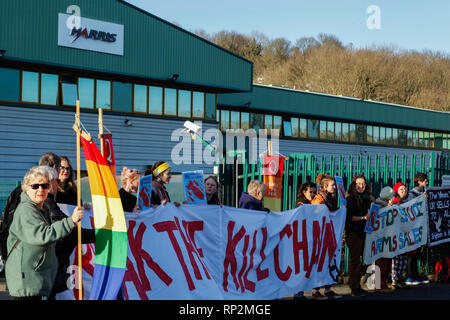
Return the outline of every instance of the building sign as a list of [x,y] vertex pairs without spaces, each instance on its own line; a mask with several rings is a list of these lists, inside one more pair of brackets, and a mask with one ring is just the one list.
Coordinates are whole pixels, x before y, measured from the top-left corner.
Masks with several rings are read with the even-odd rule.
[[67,22],[72,16],[67,14],[59,13],[58,22],[58,45],[60,46],[107,53],[118,55],[123,55],[124,31],[124,27],[123,25],[80,17],[81,22],[79,26],[71,26]]

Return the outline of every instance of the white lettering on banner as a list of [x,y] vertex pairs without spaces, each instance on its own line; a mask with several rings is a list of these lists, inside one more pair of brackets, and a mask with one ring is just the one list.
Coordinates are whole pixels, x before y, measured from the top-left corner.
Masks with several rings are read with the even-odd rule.
[[[124,278],[123,292],[125,299],[137,300],[178,299],[192,300],[209,299],[217,300],[226,299],[277,299],[300,291],[335,283],[340,264],[342,234],[345,222],[346,209],[344,207],[331,214],[325,205],[305,205],[298,208],[280,213],[276,212],[271,213],[227,207],[196,205],[183,205],[176,207],[171,203],[136,214],[126,213],[128,232],[128,248],[127,268]],[[83,281],[84,295],[89,296],[87,290],[91,288],[93,257],[83,256]],[[57,296],[58,299],[74,299],[77,290],[67,290]],[[64,212],[72,212],[73,207],[65,205],[60,205]],[[83,219],[83,227],[89,228],[88,219]],[[73,254],[71,260],[75,265],[77,260]],[[91,216],[92,212],[85,212],[85,216]]]
[[373,232],[366,233],[366,237],[364,251],[364,263],[368,265],[380,258],[392,258],[398,255],[414,250],[427,243],[428,231],[428,216],[427,201],[424,194],[410,201],[398,206],[396,205],[380,209],[377,219],[373,222]]

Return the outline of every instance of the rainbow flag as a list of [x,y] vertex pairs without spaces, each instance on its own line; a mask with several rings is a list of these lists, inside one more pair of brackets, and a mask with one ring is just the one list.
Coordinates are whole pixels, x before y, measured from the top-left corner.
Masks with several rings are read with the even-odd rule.
[[123,209],[119,193],[113,176],[107,162],[98,149],[94,142],[81,137],[82,144],[85,157],[87,170],[92,198],[93,211],[95,231],[95,265],[92,285],[89,300],[115,300],[121,287],[126,268],[128,244],[126,223]]

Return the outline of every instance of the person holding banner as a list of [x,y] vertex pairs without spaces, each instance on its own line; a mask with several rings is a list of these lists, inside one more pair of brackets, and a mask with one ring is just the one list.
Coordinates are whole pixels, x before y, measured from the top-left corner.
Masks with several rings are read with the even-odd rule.
[[[305,204],[311,204],[312,199],[314,198],[316,193],[317,187],[315,183],[310,182],[306,182],[301,185],[298,192],[296,203],[296,207],[298,207]],[[303,291],[300,291],[293,295],[294,300],[305,300],[306,298]]]
[[239,208],[270,212],[270,209],[264,208],[263,204],[263,200],[265,193],[265,184],[257,180],[251,180],[247,188],[247,192],[242,192],[239,202]]
[[8,257],[5,268],[5,275],[9,292],[16,300],[40,300],[44,297],[48,297],[52,288],[57,271],[58,265],[55,249],[55,243],[69,234],[81,220],[84,214],[81,207],[76,208],[71,216],[51,224],[49,213],[44,204],[48,196],[50,184],[50,180],[47,169],[40,167],[33,167],[26,174],[22,183],[22,189],[21,200],[15,212],[8,239]]
[[207,204],[214,205],[221,205],[221,204],[218,193],[219,187],[219,183],[216,176],[208,176],[205,180],[205,193],[206,191]]
[[129,169],[124,166],[121,175],[121,180],[122,186],[119,192],[124,212],[133,212],[136,206],[137,202],[137,197],[131,193],[137,193],[139,185],[139,181],[141,174],[137,169]]
[[365,232],[364,232],[366,221],[370,216],[369,210],[374,199],[370,191],[370,187],[364,175],[360,174],[352,178],[347,194],[347,210],[345,230],[345,237],[349,251],[349,282],[351,290],[351,295],[359,297],[367,295],[367,292],[361,288],[360,281],[364,271],[364,267],[361,258],[364,252],[365,236]]
[[[329,175],[321,173],[316,177],[316,182],[320,187],[319,191],[311,201],[311,204],[325,204],[330,212],[338,210],[337,199],[335,192],[336,190],[336,185],[335,178]],[[342,298],[342,296],[337,294],[331,290],[331,285],[324,286],[324,295],[321,294],[319,290],[321,288],[313,288],[312,293],[312,298],[315,299],[322,300],[330,298]]]
[[[150,170],[146,171],[145,175],[152,174],[153,176],[152,184],[151,205],[163,205],[167,203],[167,202],[171,202],[170,197],[164,185],[169,184],[172,176],[171,171],[171,167],[167,162],[163,161],[156,161],[152,166]],[[181,205],[177,202],[173,202],[177,206]]]
[[[406,271],[408,259],[408,253],[402,254],[397,256],[392,259],[392,284],[393,288],[397,288],[402,289],[407,288],[404,282],[403,277],[403,273]],[[408,201],[407,198],[408,192],[405,184],[401,182],[397,182],[393,187],[395,194],[394,198],[391,205],[399,205],[403,203]]]

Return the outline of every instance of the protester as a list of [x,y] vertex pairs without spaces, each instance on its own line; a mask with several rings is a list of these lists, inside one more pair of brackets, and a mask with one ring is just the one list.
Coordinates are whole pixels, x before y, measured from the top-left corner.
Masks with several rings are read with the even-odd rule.
[[300,186],[297,196],[296,205],[296,207],[300,206],[304,204],[310,204],[312,200],[315,196],[317,191],[317,187],[315,183],[310,182],[306,182]]
[[[408,256],[407,254],[402,254],[397,256],[392,259],[392,274],[391,272],[392,280],[392,284],[393,288],[403,289],[407,287],[404,281],[403,274],[407,268]],[[393,187],[395,194],[394,198],[391,205],[399,205],[407,201],[407,196],[408,194],[406,186],[401,182],[397,182]]]
[[[419,254],[418,249],[407,253],[408,255],[408,260],[406,274],[406,279],[405,283],[408,285],[412,285],[425,284],[430,282],[427,278],[419,276],[417,268],[418,254]],[[428,177],[425,173],[417,172],[414,177],[414,188],[409,191],[408,196],[408,201],[409,201],[425,193],[425,187],[429,185]]]
[[131,193],[137,193],[139,186],[139,182],[141,175],[140,171],[135,169],[129,169],[126,167],[124,167],[121,174],[121,188],[119,192],[124,212],[134,212],[137,202],[137,197]]
[[216,176],[210,176],[205,179],[205,191],[207,200],[207,204],[217,205],[221,205],[221,203],[219,197],[219,183]]
[[[169,184],[172,177],[170,165],[166,162],[162,161],[156,161],[152,166],[150,170],[146,171],[145,175],[151,174],[153,175],[152,186],[151,205],[163,205],[167,203],[167,202],[171,202],[170,197],[165,187],[166,184]],[[177,202],[173,202],[177,206],[181,205]]]
[[265,211],[270,212],[269,209],[264,208],[263,203],[263,199],[265,195],[265,184],[257,180],[252,180],[248,185],[247,192],[242,192],[239,202],[238,208],[241,208],[261,211]]
[[[395,289],[388,287],[388,276],[391,271],[392,259],[388,258],[380,258],[376,260],[375,265],[379,268],[380,272],[380,288],[375,290],[376,292],[387,293],[393,293]],[[387,186],[382,189],[379,196],[374,202],[379,205],[381,209],[386,207],[390,204],[394,197],[394,192],[391,187]]]
[[[330,212],[336,211],[338,209],[337,202],[337,198],[335,193],[336,185],[335,178],[329,175],[321,173],[316,177],[316,184],[320,186],[320,188],[314,198],[312,199],[311,204],[325,204]],[[312,293],[312,298],[315,299],[322,300],[330,298],[341,298],[342,296],[338,294],[331,290],[331,285],[324,286],[324,296],[319,292],[320,288],[313,288]]]
[[[296,207],[302,206],[304,204],[310,204],[316,193],[317,188],[315,183],[310,182],[306,182],[300,186],[297,196]],[[306,298],[303,291],[300,291],[295,294],[294,295],[294,300],[305,300]]]
[[[69,277],[69,273],[67,273],[67,268],[71,265],[70,260],[70,256],[74,250],[78,243],[78,233],[76,229],[73,229],[67,236],[57,241],[55,248],[55,253],[57,257],[58,263],[57,273],[53,287],[48,299],[49,300],[54,300],[57,293],[59,293],[68,289],[67,284],[67,280]],[[58,175],[55,169],[47,166],[42,166],[43,169],[47,171],[50,183],[48,196],[44,204],[49,213],[50,217],[51,223],[67,218],[66,214],[59,207],[55,200],[55,196],[59,187]],[[81,244],[94,243],[95,241],[95,230],[82,228],[81,231]]]
[[48,297],[53,286],[57,271],[58,265],[55,249],[55,243],[69,234],[81,219],[83,215],[81,206],[75,209],[71,218],[67,217],[60,221],[51,224],[49,212],[44,205],[48,195],[50,181],[47,170],[42,167],[33,167],[25,175],[22,184],[21,200],[15,211],[13,220],[9,231],[8,244],[8,256],[5,267],[5,273],[7,285],[10,295],[19,300],[40,300],[44,297]]
[[360,284],[361,278],[364,273],[364,266],[361,257],[363,257],[365,238],[365,232],[364,232],[366,221],[370,216],[369,211],[371,204],[373,198],[370,191],[370,187],[364,175],[361,174],[354,177],[353,178],[348,189],[347,196],[347,209],[345,229],[345,237],[349,251],[349,282],[352,296],[363,296],[367,295],[367,291],[363,290]]
[[59,174],[59,184],[58,191],[56,195],[56,201],[57,203],[73,205],[77,205],[77,188],[74,181],[74,175],[72,166],[70,160],[65,156],[60,156],[61,162]]

